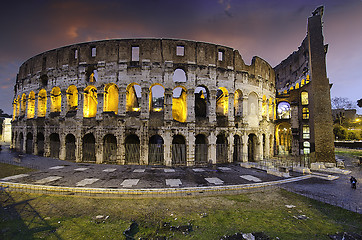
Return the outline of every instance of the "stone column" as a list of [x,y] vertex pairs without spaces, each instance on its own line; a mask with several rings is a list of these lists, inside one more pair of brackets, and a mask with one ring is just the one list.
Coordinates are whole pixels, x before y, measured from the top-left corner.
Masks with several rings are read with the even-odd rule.
[[229,93],[228,106],[228,121],[230,122],[234,122],[234,93]]
[[165,104],[164,119],[167,121],[171,121],[173,119],[172,114],[172,98],[173,94],[172,89],[168,88],[166,88],[165,91]]
[[[215,132],[211,132],[209,138],[208,136],[209,148],[209,162],[213,163],[211,164],[216,164],[216,137],[214,133]],[[216,121],[216,118],[215,119]]]
[[244,135],[243,134],[241,141],[242,139],[242,161],[244,162],[248,162],[248,136],[245,132]]
[[262,136],[260,133],[259,135],[257,135],[256,151],[257,151],[256,155],[257,161],[259,160],[260,162],[263,158],[263,151]]
[[51,108],[51,95],[48,91],[47,93],[47,101],[46,106],[47,104],[46,108],[46,112],[45,117],[49,117],[50,116]]
[[262,98],[258,98],[258,110],[257,112],[258,116],[258,120],[261,121],[262,121],[263,118],[262,113],[262,105],[263,101]]
[[228,162],[231,162],[229,163],[233,162],[234,145],[234,141],[233,134],[230,134],[228,137]]
[[190,127],[192,128],[189,128],[188,133],[186,140],[187,146],[187,166],[194,166],[195,164],[195,139],[194,133],[193,131],[194,127]]
[[119,90],[119,98],[118,111],[118,115],[121,116],[125,116],[126,114],[126,88],[124,87],[120,87]]
[[82,119],[83,117],[84,98],[84,89],[82,88],[78,88],[78,96],[77,111],[76,115],[77,119]]
[[147,122],[144,122],[142,125],[140,137],[140,161],[142,165],[148,165],[148,146],[149,148],[148,141],[149,138],[148,133],[148,127]]
[[38,148],[37,139],[38,135],[36,130],[32,132],[34,133],[33,136],[33,153],[34,155],[38,155]]
[[101,120],[103,117],[102,115],[103,111],[103,107],[104,93],[104,89],[97,89],[97,101],[98,101],[97,105],[97,109],[96,118],[97,120]]
[[[60,142],[60,146],[59,159],[62,160],[66,160],[66,151],[65,140],[65,136],[61,136],[64,134],[59,133]],[[63,110],[62,111],[63,113]],[[64,125],[63,126],[64,128]]]
[[[209,115],[209,122],[214,123],[212,122],[216,122],[216,103],[217,97],[216,99],[217,94],[217,90],[210,90],[210,98]],[[215,150],[216,152],[216,147]]]
[[34,118],[37,118],[38,116],[38,93],[35,93],[35,101],[34,105],[35,103],[34,110]]
[[195,97],[194,93],[195,89],[188,89],[187,92],[187,122],[195,122]]
[[60,115],[61,117],[65,117],[65,116],[67,112],[67,95],[66,90],[61,90],[61,110]]
[[248,111],[248,96],[247,98],[246,96],[242,98],[242,104],[243,110],[242,114],[243,122],[244,123],[248,122],[246,120],[248,113],[249,109]]
[[76,155],[76,162],[82,162],[82,137],[79,131],[75,134],[76,138],[76,153],[75,151]]
[[165,131],[164,146],[164,164],[167,166],[172,166],[172,153],[171,149],[172,145],[172,138],[170,129]]
[[141,111],[140,115],[141,119],[149,119],[149,89],[147,88],[142,88],[141,97],[141,102],[140,107],[141,107],[140,111]]
[[103,163],[103,142],[101,137],[102,135],[101,131],[96,131],[95,133],[96,135],[95,140],[96,162],[96,163],[100,164]]

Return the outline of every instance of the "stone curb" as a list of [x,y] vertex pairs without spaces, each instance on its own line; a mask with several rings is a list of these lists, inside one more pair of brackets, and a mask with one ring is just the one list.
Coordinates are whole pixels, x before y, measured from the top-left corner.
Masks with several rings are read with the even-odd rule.
[[238,191],[243,191],[274,186],[280,184],[293,182],[311,178],[311,174],[303,176],[268,182],[235,185],[219,186],[197,187],[173,188],[161,188],[139,189],[122,189],[100,188],[67,187],[40,185],[6,182],[0,180],[0,187],[9,189],[10,191],[45,194],[66,195],[81,195],[86,196],[109,197],[135,197],[139,196],[144,197],[150,197],[185,196],[194,194],[196,195],[201,194],[205,195],[212,194],[217,194],[238,193]]

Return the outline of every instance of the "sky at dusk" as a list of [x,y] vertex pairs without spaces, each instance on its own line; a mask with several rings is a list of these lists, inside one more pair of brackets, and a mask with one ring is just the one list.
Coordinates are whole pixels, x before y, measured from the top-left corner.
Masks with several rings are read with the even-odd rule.
[[[331,97],[346,97],[355,102],[362,97],[362,0],[306,0],[302,1],[288,0],[161,0],[74,0],[70,1],[40,0],[18,1],[1,1],[0,26],[0,108],[12,115],[13,89],[19,66],[29,58],[42,52],[63,46],[81,42],[117,38],[176,38],[208,42],[228,46],[238,50],[246,64],[250,64],[253,55],[264,59],[274,67],[299,47],[306,34],[307,19],[315,8],[321,5],[325,6],[323,21],[325,43],[329,44],[327,56],[327,74],[333,86],[331,90]],[[362,115],[362,107],[358,111]]]

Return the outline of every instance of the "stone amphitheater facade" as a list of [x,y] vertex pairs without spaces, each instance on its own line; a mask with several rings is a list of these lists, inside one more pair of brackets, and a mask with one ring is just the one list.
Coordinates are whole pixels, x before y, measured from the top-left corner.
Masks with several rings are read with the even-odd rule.
[[209,43],[175,39],[117,39],[74,44],[45,52],[30,58],[21,65],[14,90],[12,133],[12,148],[31,154],[42,155],[71,161],[100,163],[181,166],[188,166],[246,161],[256,161],[267,158],[273,154],[274,140],[275,98],[276,94],[274,69],[260,57],[254,57],[250,65],[246,65],[238,51],[228,47]]

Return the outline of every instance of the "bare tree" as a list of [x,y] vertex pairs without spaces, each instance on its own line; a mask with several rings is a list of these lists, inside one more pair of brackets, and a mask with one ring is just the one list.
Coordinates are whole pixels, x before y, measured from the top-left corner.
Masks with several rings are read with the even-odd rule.
[[358,107],[362,108],[362,98],[358,100],[357,99],[357,103]]
[[342,97],[335,97],[331,99],[331,103],[332,109],[353,109],[353,103],[350,99]]

